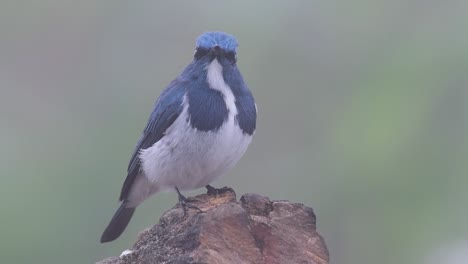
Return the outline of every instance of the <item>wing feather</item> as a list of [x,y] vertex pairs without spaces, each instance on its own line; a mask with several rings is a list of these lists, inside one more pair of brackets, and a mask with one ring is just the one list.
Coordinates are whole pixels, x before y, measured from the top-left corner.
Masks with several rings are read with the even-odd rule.
[[174,80],[163,92],[157,101],[153,111],[150,116],[146,127],[143,132],[138,142],[130,160],[127,171],[128,173],[122,188],[119,200],[122,201],[127,199],[134,181],[136,177],[140,174],[141,166],[141,162],[139,156],[141,150],[149,148],[165,136],[164,135],[167,128],[171,126],[183,110],[183,99],[185,92],[183,81]]

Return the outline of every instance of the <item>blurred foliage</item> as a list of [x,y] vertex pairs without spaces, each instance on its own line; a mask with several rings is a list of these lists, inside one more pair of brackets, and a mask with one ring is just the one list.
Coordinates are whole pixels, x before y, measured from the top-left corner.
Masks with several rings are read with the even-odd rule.
[[214,183],[215,186],[231,185],[238,193],[255,192],[273,198],[302,202],[313,207],[318,217],[318,228],[327,241],[333,263],[425,263],[434,254],[468,239],[468,213],[466,209],[468,178],[468,48],[468,1],[458,1],[236,1],[231,3],[216,1],[188,1],[160,3],[156,1],[6,1],[0,2],[0,119],[0,172],[2,176],[0,187],[0,253],[3,263],[90,263],[121,252],[132,245],[139,231],[155,222],[161,214],[177,202],[175,194],[159,194],[141,205],[125,234],[115,242],[102,245],[98,243],[99,236],[117,207],[117,199],[130,155],[155,101],[162,89],[190,62],[196,37],[206,30],[221,30],[234,34],[240,43],[238,64],[259,105],[258,131],[246,156],[230,174]]

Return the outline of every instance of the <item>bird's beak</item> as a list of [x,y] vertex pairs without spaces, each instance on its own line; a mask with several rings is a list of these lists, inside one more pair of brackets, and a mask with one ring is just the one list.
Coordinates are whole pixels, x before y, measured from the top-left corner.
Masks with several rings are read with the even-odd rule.
[[222,55],[223,52],[221,48],[219,48],[221,47],[217,45],[215,46],[212,48],[211,47],[211,52],[217,57],[221,55]]

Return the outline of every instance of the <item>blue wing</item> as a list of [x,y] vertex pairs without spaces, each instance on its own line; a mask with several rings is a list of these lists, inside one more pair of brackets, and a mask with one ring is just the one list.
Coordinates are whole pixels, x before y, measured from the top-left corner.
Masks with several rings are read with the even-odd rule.
[[140,151],[150,147],[161,139],[168,127],[170,127],[180,114],[183,108],[182,103],[184,94],[185,94],[184,82],[176,79],[164,90],[157,101],[154,109],[149,118],[147,125],[142,134],[137,144],[128,166],[127,172],[128,173],[122,188],[119,200],[122,201],[127,199],[134,181],[137,176],[140,172],[141,166],[139,156]]

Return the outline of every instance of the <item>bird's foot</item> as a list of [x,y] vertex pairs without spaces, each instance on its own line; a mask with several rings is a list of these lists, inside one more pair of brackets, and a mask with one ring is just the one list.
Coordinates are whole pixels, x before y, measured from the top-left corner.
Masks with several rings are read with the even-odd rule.
[[210,186],[212,185],[207,185],[205,186],[207,190],[207,195],[212,196],[216,196],[222,194],[226,192],[234,192],[232,188],[228,187],[218,188],[220,189]]
[[197,210],[201,213],[203,212],[201,209],[195,206],[190,204],[190,202],[198,201],[195,199],[187,198],[181,194],[177,187],[174,189],[176,189],[178,196],[179,203],[181,206],[183,210],[184,216],[185,217],[187,213],[187,208],[189,208]]

